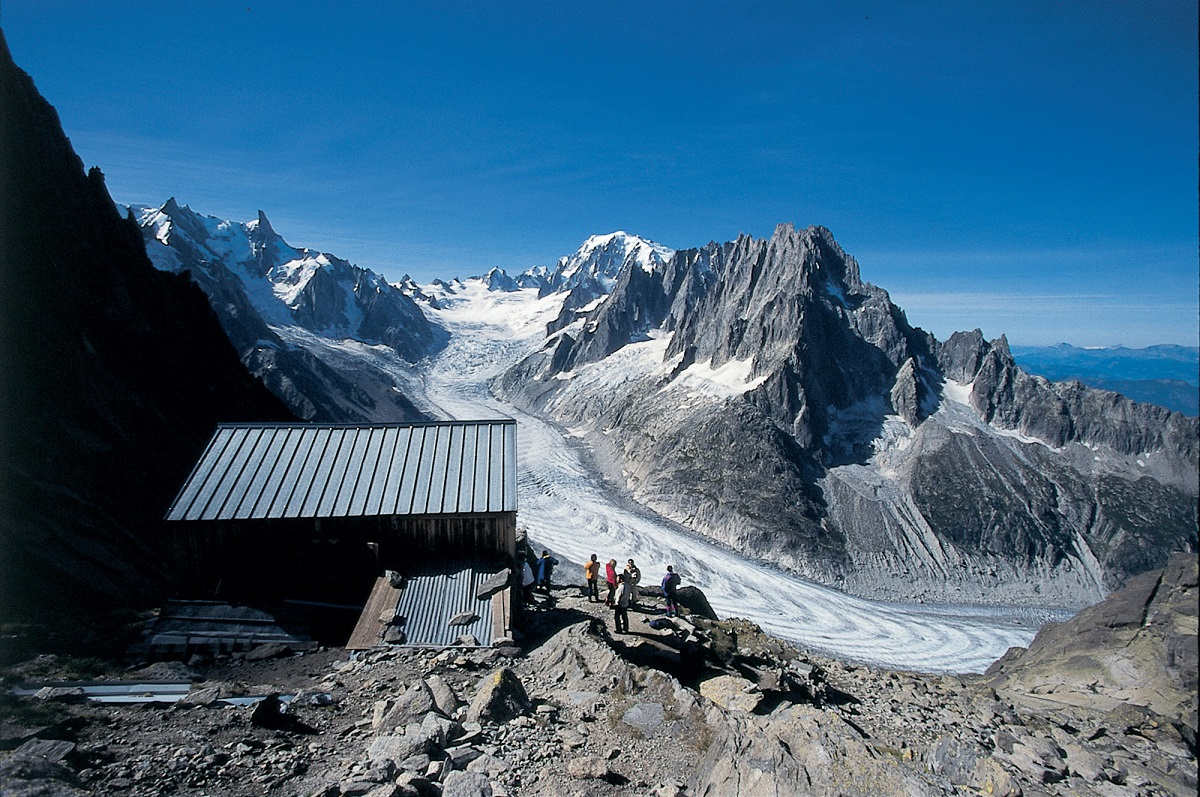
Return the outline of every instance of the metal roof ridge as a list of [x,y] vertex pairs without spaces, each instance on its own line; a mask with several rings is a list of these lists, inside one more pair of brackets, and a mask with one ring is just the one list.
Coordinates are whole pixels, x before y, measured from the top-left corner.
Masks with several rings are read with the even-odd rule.
[[495,418],[467,419],[456,419],[421,421],[379,422],[344,423],[306,422],[300,421],[275,422],[271,421],[259,422],[219,422],[216,426],[217,430],[225,428],[279,428],[350,429],[403,428],[456,425],[509,424],[516,424],[517,420],[509,415]]

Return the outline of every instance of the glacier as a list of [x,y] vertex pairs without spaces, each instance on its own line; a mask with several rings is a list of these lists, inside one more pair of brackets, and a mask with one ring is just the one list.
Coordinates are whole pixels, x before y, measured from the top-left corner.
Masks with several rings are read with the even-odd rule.
[[488,387],[491,380],[544,340],[546,321],[557,316],[563,299],[560,293],[539,298],[536,288],[492,293],[481,279],[459,282],[453,294],[428,285],[424,290],[438,296],[438,308],[427,308],[430,318],[450,332],[449,344],[420,368],[424,407],[445,418],[513,417],[518,420],[519,523],[528,529],[531,545],[552,550],[566,565],[557,572],[572,578],[572,563],[582,563],[593,553],[620,561],[634,557],[651,584],[669,563],[691,584],[701,588],[719,615],[746,617],[773,634],[817,651],[872,664],[929,672],[970,672],[983,670],[1010,647],[1027,645],[1043,622],[1069,618],[1069,612],[1049,608],[897,603],[857,598],[740,555],[643,508],[606,484],[589,461],[589,450],[569,431],[494,397]]

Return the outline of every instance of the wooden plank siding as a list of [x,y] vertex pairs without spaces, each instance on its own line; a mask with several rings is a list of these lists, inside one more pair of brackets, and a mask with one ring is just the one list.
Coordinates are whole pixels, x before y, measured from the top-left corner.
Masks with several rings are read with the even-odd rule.
[[381,618],[385,611],[390,615],[394,615],[401,591],[391,586],[387,578],[379,577],[376,582],[346,645],[347,650],[365,650],[375,647],[381,643],[386,624]]
[[[272,518],[174,522],[166,525],[163,552],[175,572],[191,574],[191,583],[176,586],[194,588],[204,595],[222,585],[222,589],[242,593],[259,592],[266,595],[282,592],[285,597],[303,597],[303,588],[322,593],[318,584],[332,580],[339,571],[360,586],[347,585],[339,599],[362,600],[368,587],[360,579],[377,577],[385,569],[403,570],[415,562],[467,557],[501,561],[509,567],[516,555],[516,514],[511,512],[466,515],[372,516],[330,518]],[[378,561],[372,561],[368,542],[378,545]]]

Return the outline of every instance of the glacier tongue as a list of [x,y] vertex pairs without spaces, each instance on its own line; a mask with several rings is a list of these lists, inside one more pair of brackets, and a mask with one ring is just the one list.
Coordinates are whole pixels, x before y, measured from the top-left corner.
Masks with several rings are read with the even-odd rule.
[[459,287],[452,305],[429,313],[452,334],[448,346],[433,359],[423,381],[429,402],[448,417],[469,418],[506,416],[518,418],[519,522],[528,528],[535,545],[549,548],[570,562],[581,563],[592,553],[621,560],[632,557],[654,579],[670,563],[684,575],[684,580],[701,588],[719,614],[748,617],[771,633],[823,651],[868,662],[926,671],[981,671],[1013,645],[1028,645],[1041,621],[1066,617],[1064,613],[1043,610],[968,606],[897,604],[856,598],[738,555],[651,513],[605,487],[583,451],[558,427],[491,396],[487,384],[498,374],[543,340],[544,320],[557,314],[562,294],[538,298],[536,289],[499,293],[490,292],[481,280],[470,280]]

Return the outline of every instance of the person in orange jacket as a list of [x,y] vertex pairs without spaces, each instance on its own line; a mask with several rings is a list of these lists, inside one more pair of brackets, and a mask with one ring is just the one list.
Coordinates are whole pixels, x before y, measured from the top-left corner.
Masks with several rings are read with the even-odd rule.
[[599,602],[598,587],[598,580],[600,564],[597,559],[597,555],[593,553],[587,563],[585,563],[585,576],[587,584],[587,593],[589,602]]

